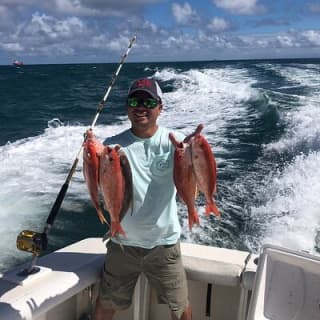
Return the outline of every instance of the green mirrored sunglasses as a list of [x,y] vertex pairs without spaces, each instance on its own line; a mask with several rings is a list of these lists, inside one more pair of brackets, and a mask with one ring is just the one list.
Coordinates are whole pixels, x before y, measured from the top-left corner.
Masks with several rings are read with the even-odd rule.
[[136,108],[141,106],[147,108],[151,109],[156,108],[159,102],[157,99],[149,98],[139,98],[133,97],[127,99],[127,105],[132,108]]

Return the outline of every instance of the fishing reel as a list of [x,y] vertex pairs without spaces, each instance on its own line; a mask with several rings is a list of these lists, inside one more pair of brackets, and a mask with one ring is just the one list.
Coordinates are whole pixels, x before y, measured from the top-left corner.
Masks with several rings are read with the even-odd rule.
[[31,253],[35,255],[39,255],[41,251],[46,250],[48,245],[47,233],[41,233],[33,231],[27,230],[22,230],[17,237],[16,243],[17,247],[19,250]]

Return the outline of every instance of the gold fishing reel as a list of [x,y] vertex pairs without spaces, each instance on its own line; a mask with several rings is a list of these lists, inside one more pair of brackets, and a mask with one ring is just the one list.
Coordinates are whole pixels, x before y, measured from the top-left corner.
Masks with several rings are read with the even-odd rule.
[[41,251],[46,250],[47,248],[48,242],[46,233],[39,233],[34,231],[26,230],[22,230],[17,237],[16,243],[17,247],[19,250],[31,253],[35,255],[39,255]]

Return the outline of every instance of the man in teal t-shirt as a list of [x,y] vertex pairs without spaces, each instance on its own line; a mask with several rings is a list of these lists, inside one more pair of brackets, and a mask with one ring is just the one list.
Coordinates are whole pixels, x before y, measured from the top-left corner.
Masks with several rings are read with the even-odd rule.
[[162,110],[162,92],[157,82],[153,79],[147,78],[135,80],[128,91],[127,108],[128,116],[131,123],[131,128],[113,137],[106,139],[105,144],[112,145],[118,144],[125,153],[129,161],[132,173],[133,185],[133,202],[132,207],[122,220],[121,224],[126,236],[117,235],[107,243],[107,253],[96,306],[95,315],[96,320],[111,320],[116,310],[122,310],[128,308],[131,304],[135,285],[140,273],[144,273],[162,301],[168,304],[172,314],[172,319],[191,320],[191,307],[188,300],[188,292],[186,276],[182,263],[179,239],[181,230],[177,214],[176,193],[173,178],[173,159],[174,147],[169,139],[169,132],[174,132],[176,138],[183,141],[184,137],[181,133],[158,126],[157,120]]

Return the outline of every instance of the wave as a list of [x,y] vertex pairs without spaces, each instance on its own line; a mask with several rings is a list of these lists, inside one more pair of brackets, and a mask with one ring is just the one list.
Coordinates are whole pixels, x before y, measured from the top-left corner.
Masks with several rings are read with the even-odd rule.
[[[214,150],[218,166],[218,191],[216,196],[217,204],[222,213],[221,221],[204,215],[204,200],[201,195],[196,199],[202,224],[190,233],[188,229],[186,206],[179,202],[179,215],[183,230],[182,238],[186,241],[209,245],[258,251],[261,245],[268,242],[298,249],[316,252],[320,246],[318,239],[320,224],[317,214],[320,179],[317,168],[320,159],[319,122],[319,66],[314,64],[284,64],[278,63],[219,64],[201,66],[197,65],[142,66],[142,73],[151,74],[160,82],[164,92],[164,108],[158,121],[161,125],[181,131],[186,134],[191,133],[200,122],[204,124],[203,132]],[[44,113],[52,116],[45,131],[37,130],[33,136],[0,146],[0,173],[3,182],[0,194],[0,219],[6,223],[0,224],[3,240],[0,245],[0,270],[17,263],[17,259],[23,260],[27,256],[22,253],[17,257],[15,246],[16,235],[23,229],[33,229],[42,231],[46,218],[80,148],[86,127],[79,123],[69,123],[64,116],[70,109],[62,104],[56,119],[45,107]],[[81,159],[62,206],[64,217],[57,219],[50,242],[58,248],[77,238],[103,232],[90,201],[82,175],[82,164]],[[131,126],[124,114],[122,97],[127,91],[128,77],[116,89],[107,115],[102,115],[99,123],[109,123],[95,126],[95,133],[100,141]],[[86,117],[91,119],[91,112],[86,106]],[[83,119],[83,107],[77,119]]]
[[[0,224],[0,232],[3,236],[0,246],[0,269],[7,265],[8,261],[15,261],[16,257],[15,241],[18,233],[24,229],[36,230],[42,232],[47,217],[58,193],[68,174],[72,164],[81,147],[86,128],[82,126],[71,126],[65,125],[58,119],[52,119],[44,133],[38,136],[20,140],[0,147],[0,174],[3,182],[0,194],[0,219],[7,222]],[[89,200],[88,194],[82,174],[82,156],[65,198],[62,208],[70,208],[74,211],[83,211],[83,207]],[[106,136],[112,135],[123,129],[124,125],[99,126],[95,127],[95,133],[99,139],[104,140]],[[22,253],[21,259],[27,256]]]
[[300,155],[295,158],[293,162],[287,165],[283,171],[276,170],[273,174],[265,179],[263,187],[258,192],[260,199],[254,199],[255,203],[263,202],[261,206],[253,205],[251,208],[250,232],[245,236],[249,247],[253,250],[257,251],[265,243],[281,245],[296,250],[302,250],[314,253],[318,253],[320,243],[318,239],[320,230],[319,208],[320,204],[319,191],[320,193],[320,173],[318,169],[318,165],[320,160],[320,152],[313,152],[307,155]]

